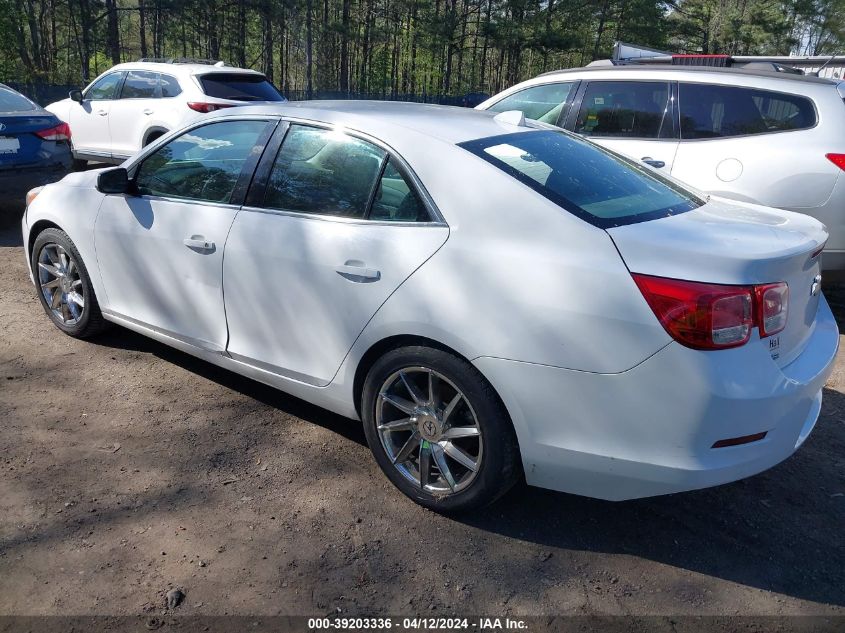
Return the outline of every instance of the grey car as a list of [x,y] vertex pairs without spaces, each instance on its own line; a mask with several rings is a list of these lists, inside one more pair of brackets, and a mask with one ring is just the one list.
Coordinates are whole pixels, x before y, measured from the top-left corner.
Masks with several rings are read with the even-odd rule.
[[831,233],[822,259],[825,270],[845,270],[845,82],[769,71],[756,70],[639,65],[591,67],[547,73],[503,91],[476,107],[492,111],[521,110],[528,117],[571,130],[709,194],[805,213],[822,221]]

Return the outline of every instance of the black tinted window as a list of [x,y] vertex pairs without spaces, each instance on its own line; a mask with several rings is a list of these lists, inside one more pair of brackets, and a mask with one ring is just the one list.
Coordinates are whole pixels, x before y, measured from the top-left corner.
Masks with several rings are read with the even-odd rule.
[[129,71],[121,91],[121,99],[143,98],[150,99],[157,97],[158,89],[158,73],[139,71]]
[[337,131],[292,125],[287,134],[274,164],[265,196],[265,206],[277,209],[319,214],[361,218],[365,217],[370,196],[379,175],[385,152],[376,146]]
[[14,91],[5,87],[0,87],[0,112],[9,112],[30,111],[36,109],[36,106],[25,97]]
[[382,221],[413,222],[424,222],[431,221],[428,212],[414,189],[400,171],[394,164],[393,160],[390,160],[383,171],[368,219]]
[[116,95],[116,91],[123,77],[123,73],[112,73],[103,77],[91,86],[84,95],[85,99],[92,100],[107,100],[114,99]]
[[261,75],[241,73],[215,73],[202,76],[200,79],[204,92],[209,96],[217,98],[244,101],[285,101],[284,97]]
[[165,74],[161,74],[160,78],[161,96],[165,98],[177,96],[182,92],[177,80],[173,77]]
[[544,130],[499,136],[465,143],[461,145],[569,211],[600,227],[610,227],[682,213],[698,206],[700,202],[691,194],[658,177],[649,170],[623,159],[584,140],[565,133]]
[[587,86],[577,118],[575,132],[589,136],[643,138],[669,138],[673,136],[669,97],[669,84],[660,82],[639,82],[615,81],[613,82],[592,82]]
[[136,181],[140,194],[225,203],[229,202],[246,160],[256,144],[262,132],[268,124],[264,121],[225,121],[193,129],[172,140],[145,159],[137,172]]
[[513,110],[523,111],[525,117],[552,124],[556,124],[574,84],[570,83],[555,83],[531,87],[506,97],[489,108],[489,111],[498,112]]
[[804,97],[782,93],[745,88],[700,84],[681,84],[679,88],[682,139],[696,139],[724,137],[766,133],[807,128],[816,125],[815,111],[810,100]]

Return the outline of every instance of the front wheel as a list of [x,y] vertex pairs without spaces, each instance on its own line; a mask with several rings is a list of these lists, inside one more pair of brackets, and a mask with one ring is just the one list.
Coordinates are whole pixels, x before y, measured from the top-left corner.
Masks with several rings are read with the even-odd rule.
[[33,244],[31,264],[38,289],[38,295],[43,308],[55,325],[68,335],[79,338],[88,338],[100,332],[107,325],[101,314],[86,267],[76,247],[67,234],[57,228],[48,228],[40,233]]
[[362,400],[362,415],[368,443],[379,465],[394,485],[417,503],[441,512],[462,512],[492,503],[511,488],[520,476],[520,464],[517,440],[507,412],[492,387],[470,363],[442,350],[425,347],[406,347],[389,352],[375,363],[365,381]]

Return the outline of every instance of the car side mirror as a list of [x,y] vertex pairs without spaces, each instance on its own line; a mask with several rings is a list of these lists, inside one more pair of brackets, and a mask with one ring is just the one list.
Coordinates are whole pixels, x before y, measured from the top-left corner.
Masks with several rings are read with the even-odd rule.
[[82,104],[83,102],[83,96],[81,90],[76,89],[69,92],[69,98],[77,103]]
[[127,170],[121,166],[116,168],[108,169],[100,173],[97,180],[97,190],[102,193],[109,194],[125,194],[130,192],[130,182]]

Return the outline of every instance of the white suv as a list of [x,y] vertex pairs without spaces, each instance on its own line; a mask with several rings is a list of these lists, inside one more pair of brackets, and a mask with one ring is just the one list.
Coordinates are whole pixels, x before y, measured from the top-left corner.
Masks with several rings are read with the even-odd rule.
[[769,71],[673,66],[600,66],[548,73],[515,86],[478,105],[478,109],[495,111],[520,110],[528,117],[563,127],[608,148],[627,155],[703,191],[720,196],[806,213],[827,224],[830,235],[823,260],[825,270],[845,270],[845,103],[845,82]]
[[89,161],[120,163],[154,140],[172,130],[181,128],[192,119],[217,109],[259,102],[278,102],[286,100],[262,73],[251,70],[229,67],[220,62],[199,63],[189,60],[142,61],[116,65],[99,76],[86,89],[71,91],[68,99],[48,105],[46,109],[68,124],[71,130],[74,159],[79,162]]

